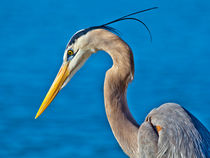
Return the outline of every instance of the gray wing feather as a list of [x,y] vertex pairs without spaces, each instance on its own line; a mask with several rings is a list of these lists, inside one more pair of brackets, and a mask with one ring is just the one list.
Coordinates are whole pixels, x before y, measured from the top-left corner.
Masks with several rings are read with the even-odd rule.
[[[150,123],[153,127],[157,126],[161,126],[162,130],[157,133],[158,139],[157,146],[157,150],[156,157],[159,158],[209,158],[210,135],[207,129],[191,114],[186,110],[177,104],[172,103],[168,103],[162,105],[158,108],[151,111],[148,115],[145,121]],[[145,131],[150,130],[151,133],[152,129],[155,133],[155,129],[142,128],[140,127],[139,131],[139,135],[141,135],[140,132],[145,133]],[[141,149],[143,145],[139,136],[139,152],[141,156]],[[149,154],[146,158],[152,158]],[[148,135],[147,139],[150,139]],[[150,138],[153,139],[155,138]]]
[[158,150],[157,146],[158,140],[158,136],[155,132],[151,123],[147,121],[147,122],[142,123],[142,124],[139,129],[138,134],[139,151],[140,154],[141,152],[140,158],[156,158],[156,154]]

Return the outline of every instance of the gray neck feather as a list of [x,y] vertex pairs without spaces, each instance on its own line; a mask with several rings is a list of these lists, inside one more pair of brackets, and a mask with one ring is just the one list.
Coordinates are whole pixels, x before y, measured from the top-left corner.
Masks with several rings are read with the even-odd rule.
[[132,116],[128,108],[126,97],[126,92],[128,83],[133,79],[134,70],[133,55],[128,45],[117,36],[111,32],[104,30],[100,29],[92,31],[94,39],[95,47],[98,50],[103,50],[107,52],[111,57],[113,61],[113,66],[106,73],[104,85],[104,99],[106,112],[108,119],[110,125],[114,135],[121,147],[128,156],[133,157],[138,151],[137,139],[138,131],[139,126]]

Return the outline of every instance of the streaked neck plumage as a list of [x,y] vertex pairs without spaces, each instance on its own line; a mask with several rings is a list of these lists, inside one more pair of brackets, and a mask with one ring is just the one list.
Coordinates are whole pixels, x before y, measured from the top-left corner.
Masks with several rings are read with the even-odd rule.
[[104,85],[104,99],[106,112],[108,119],[109,123],[116,138],[121,147],[128,156],[133,157],[137,154],[138,150],[137,140],[138,130],[139,126],[132,116],[128,108],[126,97],[126,92],[128,83],[133,80],[134,70],[133,55],[131,50],[127,44],[124,41],[114,34],[106,30],[98,29],[91,32],[94,41],[95,45],[94,47],[98,50],[102,50],[108,53],[111,57],[113,61],[113,65],[106,73]]

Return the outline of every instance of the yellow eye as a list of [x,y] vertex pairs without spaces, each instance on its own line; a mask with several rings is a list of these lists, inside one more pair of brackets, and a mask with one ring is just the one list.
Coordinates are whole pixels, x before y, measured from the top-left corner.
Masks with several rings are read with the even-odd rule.
[[72,50],[68,50],[68,52],[67,52],[69,56],[73,55],[74,54]]

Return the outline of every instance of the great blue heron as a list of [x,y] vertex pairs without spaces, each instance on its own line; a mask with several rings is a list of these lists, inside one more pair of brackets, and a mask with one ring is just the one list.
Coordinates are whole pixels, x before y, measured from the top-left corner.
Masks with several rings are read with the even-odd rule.
[[[118,19],[100,26],[96,26],[81,30],[73,35],[66,47],[63,58],[63,63],[54,81],[41,106],[37,113],[36,118],[43,112],[52,101],[56,95],[70,80],[73,76],[83,65],[90,56],[100,50],[107,52],[111,57],[113,61],[113,65],[106,73],[104,85],[104,97],[106,113],[113,133],[124,152],[131,158],[209,158],[209,153],[210,135],[208,130],[190,113],[179,105],[174,103],[166,103],[155,109],[150,112],[143,123],[140,125],[135,121],[130,112],[127,105],[126,94],[128,83],[133,80],[134,72],[134,64],[133,55],[131,49],[120,37],[113,33],[113,28],[106,26],[110,24],[118,21],[130,19],[139,21],[148,29],[144,23],[138,19],[129,17],[142,11],[121,17]],[[144,10],[145,11],[150,10],[155,8]]]

